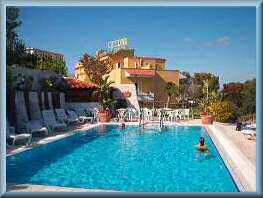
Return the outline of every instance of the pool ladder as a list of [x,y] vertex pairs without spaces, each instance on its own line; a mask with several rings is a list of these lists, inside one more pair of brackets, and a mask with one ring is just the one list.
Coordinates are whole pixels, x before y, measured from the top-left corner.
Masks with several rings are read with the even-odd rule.
[[164,119],[163,121],[164,113],[164,109],[161,109],[161,114],[159,123],[159,127],[162,128],[163,128],[163,123]]
[[145,128],[144,127],[144,123],[145,125],[144,120],[144,116],[143,109],[140,109],[139,120],[139,127]]

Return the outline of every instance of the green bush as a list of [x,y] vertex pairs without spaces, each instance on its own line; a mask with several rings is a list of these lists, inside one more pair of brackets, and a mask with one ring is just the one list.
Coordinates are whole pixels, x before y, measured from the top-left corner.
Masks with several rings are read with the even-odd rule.
[[215,101],[211,103],[210,103],[208,107],[207,106],[208,112],[208,113],[214,117],[215,121],[222,122],[229,122],[233,117],[233,110],[230,102],[224,101]]

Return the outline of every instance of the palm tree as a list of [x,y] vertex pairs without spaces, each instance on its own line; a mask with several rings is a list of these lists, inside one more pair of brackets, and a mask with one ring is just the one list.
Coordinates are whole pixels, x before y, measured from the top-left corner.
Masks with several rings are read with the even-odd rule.
[[176,96],[177,97],[179,96],[181,92],[180,91],[180,87],[174,83],[172,82],[168,82],[165,88],[168,95],[167,99],[166,108],[170,107],[169,106],[170,100],[172,96]]

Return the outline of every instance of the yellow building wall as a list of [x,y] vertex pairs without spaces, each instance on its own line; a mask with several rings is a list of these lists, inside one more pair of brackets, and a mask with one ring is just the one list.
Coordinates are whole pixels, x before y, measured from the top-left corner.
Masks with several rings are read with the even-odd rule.
[[[165,68],[165,61],[159,60],[160,59],[155,59],[144,57],[139,58],[137,57],[127,57],[125,58],[124,59],[124,68],[134,68],[149,69],[153,69],[164,70]],[[135,64],[136,62],[136,66]]]
[[[166,102],[168,95],[165,88],[168,82],[172,82],[176,84],[177,85],[179,85],[179,71],[176,70],[172,71],[173,70],[168,71],[162,70],[164,71],[157,71],[157,73],[155,79],[156,83],[155,84],[155,101],[159,101]],[[171,101],[169,102],[173,103],[176,102],[176,98],[175,97],[171,97]]]
[[[178,85],[179,85],[179,71],[175,70],[162,70],[156,71],[156,75],[155,76],[150,78],[148,77],[135,77],[131,78],[126,76],[126,71],[128,71],[128,69],[121,69],[121,79],[119,84],[132,84],[137,83],[137,84],[144,93],[153,92],[155,96],[155,101],[159,101],[166,102],[168,94],[167,93],[165,89],[166,86],[168,82],[172,82]],[[172,97],[171,99],[171,103],[175,102],[176,97]]]
[[177,70],[158,70],[156,71],[157,75],[159,75],[166,83],[168,82],[172,82],[178,85],[179,85],[179,71]]
[[109,76],[109,80],[113,81],[114,83],[112,84],[121,84],[121,69],[116,68],[112,70],[109,74],[110,78]]

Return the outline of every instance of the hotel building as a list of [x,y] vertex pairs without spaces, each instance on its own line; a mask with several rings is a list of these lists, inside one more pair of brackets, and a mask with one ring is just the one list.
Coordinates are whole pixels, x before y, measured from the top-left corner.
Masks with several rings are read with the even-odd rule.
[[[172,82],[179,85],[179,79],[183,77],[178,70],[166,70],[166,60],[163,58],[152,57],[138,56],[135,55],[135,50],[126,48],[124,49],[120,49],[114,52],[114,67],[110,74],[110,80],[114,81],[115,85],[129,84],[133,84],[135,85],[138,98],[139,102],[147,106],[151,106],[153,105],[163,107],[167,100],[167,93],[165,89],[168,82]],[[79,63],[75,65],[75,77],[81,80],[85,81],[89,81],[89,79],[85,72],[84,67]],[[103,58],[107,58],[107,51],[101,50],[96,53],[97,57]],[[175,102],[175,98],[171,97],[171,104]]]

